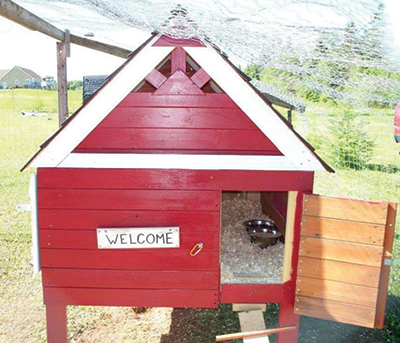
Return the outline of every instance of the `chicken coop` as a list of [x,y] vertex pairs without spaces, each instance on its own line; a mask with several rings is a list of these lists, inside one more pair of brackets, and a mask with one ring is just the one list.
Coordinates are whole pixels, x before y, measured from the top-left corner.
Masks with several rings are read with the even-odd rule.
[[[296,343],[300,314],[370,327],[383,327],[396,206],[392,203],[333,198],[313,194],[314,171],[333,171],[294,130],[292,126],[228,59],[223,53],[209,43],[194,39],[175,39],[155,34],[128,58],[63,126],[40,149],[27,165],[38,168],[34,186],[38,221],[38,242],[47,317],[48,342],[66,342],[66,307],[72,305],[195,308],[216,308],[221,303],[244,304],[279,303],[279,327],[293,326],[294,330],[278,333],[278,343]],[[276,244],[263,249],[252,243],[242,223],[254,219],[269,220],[282,233]]]

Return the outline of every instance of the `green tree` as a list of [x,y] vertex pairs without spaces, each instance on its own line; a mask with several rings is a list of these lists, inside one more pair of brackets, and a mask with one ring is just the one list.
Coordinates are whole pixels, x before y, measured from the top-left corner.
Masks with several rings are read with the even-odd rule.
[[373,153],[374,144],[373,140],[369,137],[367,132],[362,127],[363,123],[356,120],[356,116],[349,109],[345,109],[339,120],[332,123],[332,129],[334,137],[331,148],[335,165],[340,168],[347,168],[359,170],[360,169],[364,169],[371,158]]

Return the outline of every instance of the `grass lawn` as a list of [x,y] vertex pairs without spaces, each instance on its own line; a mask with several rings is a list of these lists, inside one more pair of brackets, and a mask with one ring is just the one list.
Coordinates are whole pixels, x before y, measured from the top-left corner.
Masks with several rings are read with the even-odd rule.
[[[45,341],[45,312],[43,304],[40,274],[33,277],[30,265],[30,212],[16,212],[16,205],[29,203],[28,189],[29,183],[29,171],[20,174],[20,169],[37,150],[39,145],[57,129],[56,106],[56,92],[32,90],[14,90],[12,91],[0,91],[0,283],[0,343],[23,342],[32,343]],[[187,310],[91,307],[71,307],[68,311],[68,327],[70,342],[132,342],[139,343],[178,342],[182,343],[213,342],[217,334],[239,331],[237,315],[232,313],[229,305],[222,305],[218,310],[205,310],[191,309]],[[382,199],[400,202],[400,173],[392,174],[368,170],[361,171],[347,170],[338,170],[336,174],[316,173],[316,193],[377,200]],[[302,317],[299,343],[336,343],[399,342],[400,338],[395,336],[388,330],[367,330],[362,328]],[[396,312],[395,307],[400,307],[400,286],[398,282],[399,267],[392,269],[391,297],[389,302],[391,316],[395,315],[400,316],[400,310]],[[398,163],[397,148],[393,143],[388,153],[391,159],[380,159],[379,152],[384,149],[387,143],[379,141],[373,157],[374,163]],[[295,124],[306,136],[317,122],[317,116],[311,115],[307,118],[299,118]],[[267,326],[271,327],[276,326],[277,306],[271,303],[266,313]],[[80,106],[82,92],[76,91],[69,93],[70,108],[71,112]],[[54,113],[47,117],[22,117],[19,112],[33,109],[40,112]],[[380,120],[364,116],[372,126],[381,125]],[[392,328],[399,325],[398,319],[391,319]],[[389,115],[383,125],[389,129]]]

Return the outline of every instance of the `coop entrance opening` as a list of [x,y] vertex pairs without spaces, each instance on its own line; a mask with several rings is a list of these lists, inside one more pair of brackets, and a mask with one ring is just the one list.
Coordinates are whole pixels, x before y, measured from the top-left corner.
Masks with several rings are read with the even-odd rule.
[[284,240],[287,199],[287,192],[254,192],[233,191],[229,192],[222,192],[221,221],[221,284],[275,284],[283,282],[284,251],[285,247]]

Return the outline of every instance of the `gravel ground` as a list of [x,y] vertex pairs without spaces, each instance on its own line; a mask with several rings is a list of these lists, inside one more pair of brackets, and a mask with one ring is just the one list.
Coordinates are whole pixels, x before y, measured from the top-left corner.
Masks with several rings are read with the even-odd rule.
[[250,243],[250,238],[243,225],[243,221],[255,219],[270,220],[261,210],[261,203],[241,198],[223,200],[222,205],[222,227],[221,250],[221,283],[233,283],[237,284],[254,283],[282,283],[284,246],[280,241],[275,245],[262,250],[258,245]]

